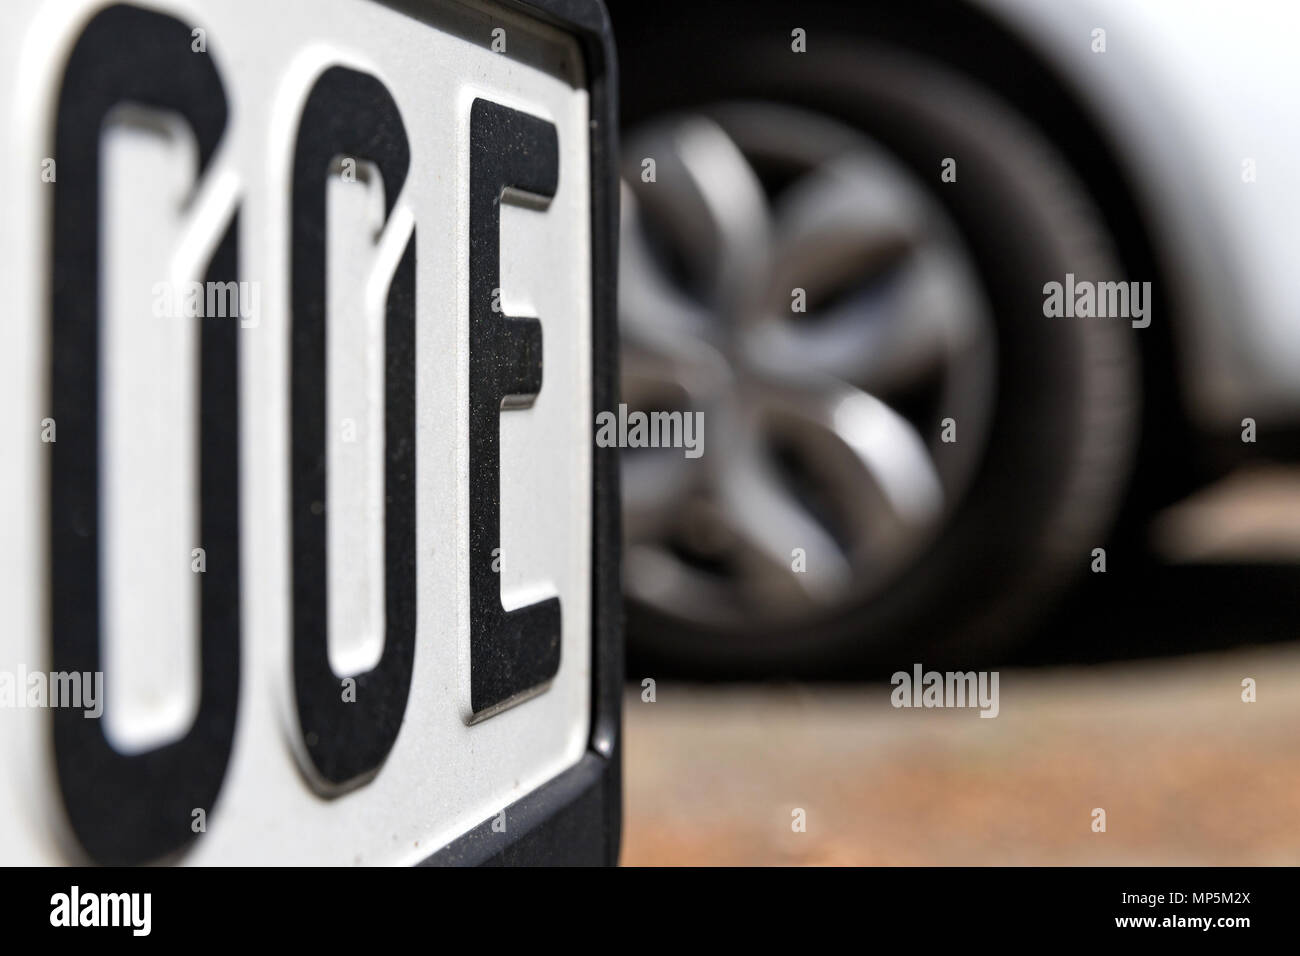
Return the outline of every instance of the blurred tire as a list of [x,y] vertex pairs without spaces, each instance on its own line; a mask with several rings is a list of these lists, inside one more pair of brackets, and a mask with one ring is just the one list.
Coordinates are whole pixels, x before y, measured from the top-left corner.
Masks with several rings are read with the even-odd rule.
[[[628,602],[630,649],[634,666],[702,676],[835,675],[906,668],[918,660],[929,666],[985,664],[1015,639],[1070,579],[1088,569],[1092,548],[1102,546],[1128,478],[1139,411],[1138,355],[1128,323],[1117,319],[1051,319],[1043,317],[1043,284],[1073,272],[1077,279],[1126,280],[1090,199],[1046,141],[1000,100],[936,62],[867,43],[830,43],[815,22],[807,25],[820,42],[816,57],[792,55],[782,33],[747,34],[728,25],[725,44],[705,43],[709,30],[660,36],[623,36],[623,84],[634,107],[624,120],[630,130],[665,115],[725,100],[766,101],[821,112],[868,134],[914,171],[954,222],[974,263],[995,320],[997,368],[995,408],[976,473],[960,500],[953,503],[937,536],[883,590],[854,596],[798,620],[745,620],[742,626],[720,626],[679,612],[671,600]],[[940,182],[941,160],[957,159],[957,182]],[[660,67],[672,63],[674,79],[664,83]],[[952,410],[961,442],[961,410]]]

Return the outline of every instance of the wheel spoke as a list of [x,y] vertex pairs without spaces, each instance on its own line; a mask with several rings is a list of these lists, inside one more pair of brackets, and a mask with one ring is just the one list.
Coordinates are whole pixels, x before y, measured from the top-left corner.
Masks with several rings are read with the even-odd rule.
[[624,451],[621,461],[621,488],[624,528],[624,534],[629,541],[663,540],[670,536],[681,520],[682,503],[702,481],[702,472],[677,449],[646,449],[633,452]]
[[823,166],[791,186],[781,197],[775,212],[777,239],[771,276],[788,309],[790,289],[796,286],[806,289],[813,300],[887,269],[919,244],[925,232],[924,214],[915,196],[882,171],[869,157],[854,155]]
[[[717,306],[728,305],[745,296],[764,272],[770,238],[770,219],[765,192],[747,160],[721,127],[712,120],[696,116],[660,124],[631,142],[625,152],[628,166],[626,172],[647,217],[671,230],[670,241],[675,243],[708,297]],[[642,182],[640,163],[650,157],[656,162],[656,181]]]
[[709,334],[715,324],[708,309],[681,289],[667,274],[663,266],[650,251],[645,233],[644,217],[635,193],[623,184],[621,201],[619,309],[621,331],[624,337],[654,342],[668,335],[694,339]]
[[910,422],[878,398],[850,386],[828,382],[816,389],[804,385],[774,382],[762,392],[771,418],[800,435],[805,447],[819,442],[837,452],[834,456],[823,454],[816,456],[828,469],[833,464],[837,473],[826,475],[828,491],[844,498],[844,511],[849,515],[863,513],[858,500],[873,487],[897,528],[915,533],[916,529],[933,524],[942,513],[945,497],[939,474],[925,442]]
[[[714,445],[721,446],[714,461],[716,469],[715,488],[719,495],[720,518],[734,537],[735,557],[757,593],[771,589],[773,596],[787,596],[814,603],[830,602],[850,585],[852,568],[849,559],[831,534],[782,481],[762,444],[755,417],[747,413],[721,422],[722,428],[715,429]],[[795,548],[803,551],[803,571],[795,571]]]

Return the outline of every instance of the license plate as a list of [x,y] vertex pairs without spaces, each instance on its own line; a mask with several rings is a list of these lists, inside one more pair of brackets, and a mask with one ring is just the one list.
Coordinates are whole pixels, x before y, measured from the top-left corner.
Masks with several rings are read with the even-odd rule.
[[7,863],[382,864],[611,861],[619,829],[616,460],[593,443],[594,414],[614,396],[612,47],[600,0],[492,3],[350,0],[153,0],[139,4],[45,0],[5,6],[0,33],[0,260],[7,305],[0,362],[0,609],[0,861]]

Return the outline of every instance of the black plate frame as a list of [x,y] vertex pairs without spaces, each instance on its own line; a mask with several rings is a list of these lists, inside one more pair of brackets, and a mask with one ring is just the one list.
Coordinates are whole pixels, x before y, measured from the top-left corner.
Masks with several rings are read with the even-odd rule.
[[[623,676],[623,630],[620,580],[621,525],[619,507],[618,449],[597,447],[592,431],[593,536],[592,541],[592,676],[590,733],[586,752],[575,765],[506,808],[507,831],[494,832],[491,819],[485,820],[424,860],[420,866],[481,865],[614,865],[618,859],[622,826],[621,695]],[[593,409],[613,408],[618,394],[616,291],[618,222],[617,135],[617,64],[610,20],[602,0],[496,0],[501,6],[549,24],[575,37],[581,46],[589,94],[592,237]],[[396,1],[389,5],[409,10],[427,4]]]

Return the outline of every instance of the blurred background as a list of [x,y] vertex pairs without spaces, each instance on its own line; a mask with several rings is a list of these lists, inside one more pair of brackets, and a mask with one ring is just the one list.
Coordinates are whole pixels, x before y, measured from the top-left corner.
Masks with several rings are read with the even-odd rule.
[[[644,3],[609,0],[621,57],[624,186],[620,292],[624,400],[631,410],[703,413],[703,455],[691,459],[679,448],[627,449],[623,469],[628,634],[625,863],[1235,864],[1300,862],[1300,276],[1300,176],[1299,79],[1285,44],[1300,26],[1291,4],[1156,0]],[[998,671],[1001,703],[995,720],[965,708],[894,708],[890,675],[923,670]],[[1148,291],[1121,317],[1046,316],[1045,283],[1131,282]]]

